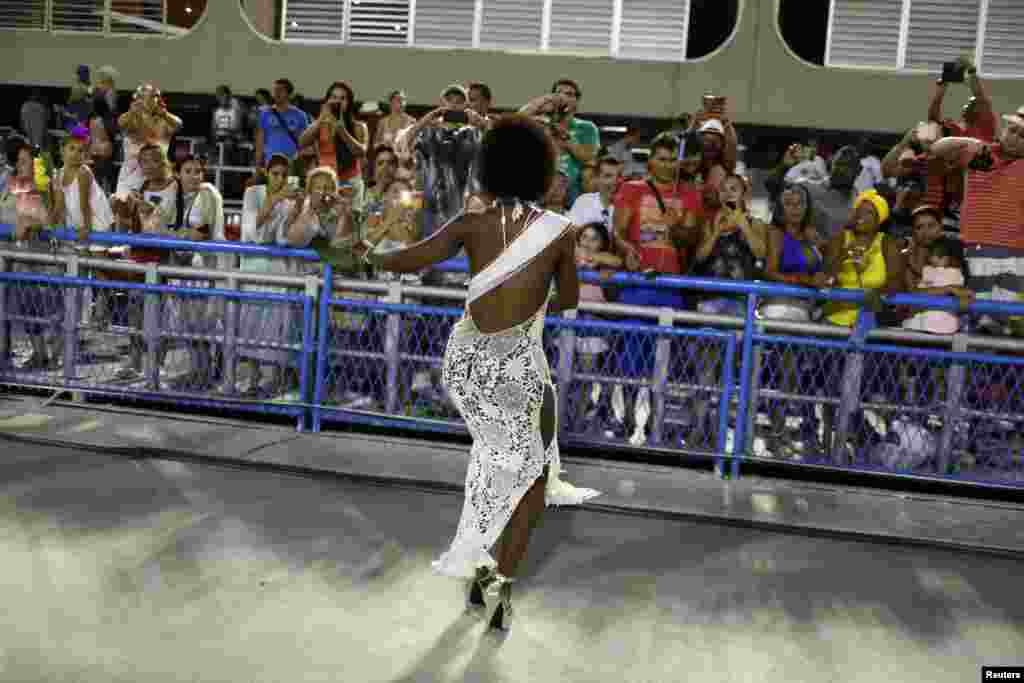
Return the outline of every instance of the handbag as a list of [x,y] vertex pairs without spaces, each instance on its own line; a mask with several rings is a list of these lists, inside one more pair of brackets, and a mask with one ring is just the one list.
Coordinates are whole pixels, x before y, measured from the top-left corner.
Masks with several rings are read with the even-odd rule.
[[307,169],[307,163],[301,153],[302,147],[297,137],[292,130],[288,128],[281,114],[275,109],[271,108],[270,110],[287,133],[295,145],[297,150],[296,155],[291,161],[289,173],[291,175],[297,176],[299,179],[300,186],[304,186]]

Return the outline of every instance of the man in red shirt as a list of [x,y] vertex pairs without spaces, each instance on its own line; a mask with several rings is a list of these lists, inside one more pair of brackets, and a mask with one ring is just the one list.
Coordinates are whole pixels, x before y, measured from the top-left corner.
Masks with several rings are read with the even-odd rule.
[[[969,59],[963,58],[959,61],[965,70],[965,83],[971,88],[972,96],[962,108],[960,120],[943,119],[942,105],[948,84],[940,78],[936,82],[934,94],[928,110],[928,119],[941,125],[946,136],[973,138],[988,143],[995,142],[998,130],[998,122],[983,82],[978,76],[976,67]],[[958,230],[964,191],[963,174],[956,163],[945,165],[938,159],[938,163],[928,163],[926,193],[922,202],[942,209],[944,216],[944,225],[951,230]]]
[[696,227],[703,211],[699,186],[695,183],[695,175],[701,162],[701,146],[699,138],[691,134],[687,139],[680,165],[680,181],[675,183],[676,156],[678,147],[677,138],[663,133],[653,140],[647,179],[623,182],[615,199],[615,235],[618,247],[625,260],[627,269],[677,275],[685,274],[688,270],[692,251],[699,236]]
[[[702,145],[698,135],[692,131],[685,138],[680,161],[680,180],[676,182],[677,152],[680,146],[678,139],[669,134],[661,134],[653,140],[646,179],[623,183],[615,199],[615,242],[628,270],[656,274],[683,275],[688,272],[693,251],[699,240],[698,220],[702,212],[701,191],[695,180],[702,161]],[[634,407],[629,417],[632,424],[631,444],[640,445],[647,441],[646,425],[651,413],[650,392],[647,387],[627,388],[628,396],[618,384],[613,391],[612,404],[616,424],[610,432],[624,435],[627,400]],[[651,379],[654,369],[654,345],[646,343],[646,335],[626,334],[618,338],[620,373],[628,378]],[[686,304],[682,293],[676,289],[630,286],[621,288],[618,303],[681,309]],[[650,317],[622,321],[653,326],[658,322]]]
[[998,120],[992,109],[992,103],[988,96],[983,83],[978,76],[976,67],[969,59],[961,58],[960,62],[965,70],[965,83],[971,88],[972,96],[962,108],[960,120],[943,119],[942,105],[948,84],[940,78],[936,83],[934,94],[928,110],[928,119],[942,125],[948,136],[969,137],[992,143],[996,138],[998,130]]
[[1003,117],[1005,124],[998,144],[989,144],[980,140],[966,137],[948,137],[937,142],[932,149],[933,154],[951,163],[958,161],[961,168],[968,168],[961,215],[961,236],[965,243],[970,277],[969,285],[980,297],[999,300],[1021,301],[1024,290],[1024,106],[1013,114]]

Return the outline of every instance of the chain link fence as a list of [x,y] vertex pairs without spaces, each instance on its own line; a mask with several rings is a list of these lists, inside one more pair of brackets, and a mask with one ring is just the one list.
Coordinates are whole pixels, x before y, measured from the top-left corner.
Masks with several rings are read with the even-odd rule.
[[[1020,485],[1024,478],[1024,344],[1020,340],[959,334],[941,337],[895,330],[851,330],[832,326],[761,319],[757,314],[757,297],[769,295],[856,300],[857,292],[823,292],[755,283],[728,283],[684,278],[644,279],[615,275],[618,286],[656,286],[711,290],[749,296],[748,314],[742,318],[612,304],[583,304],[579,312],[548,319],[543,343],[557,385],[560,435],[567,443],[717,457],[722,471],[745,460],[769,459],[788,463],[978,482],[991,485]],[[380,281],[334,279],[327,264],[319,274],[275,275],[113,261],[70,250],[35,251],[0,249],[0,382],[8,385],[292,415],[301,428],[343,423],[407,427],[419,430],[464,431],[458,414],[440,383],[440,369],[450,330],[462,314],[465,290]],[[202,250],[211,245],[107,234],[95,239]],[[238,252],[311,257],[304,251],[213,246]],[[933,308],[955,304],[932,298],[903,296],[896,303]],[[981,313],[1020,314],[1019,306],[983,302],[975,305]]]

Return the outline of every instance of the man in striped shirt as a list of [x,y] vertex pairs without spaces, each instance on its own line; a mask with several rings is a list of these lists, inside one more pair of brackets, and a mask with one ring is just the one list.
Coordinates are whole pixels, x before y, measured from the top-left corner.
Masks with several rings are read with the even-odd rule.
[[1003,116],[1005,124],[997,144],[989,144],[973,138],[949,137],[935,143],[931,152],[951,164],[955,161],[968,172],[961,215],[961,235],[966,247],[970,276],[969,287],[982,298],[1024,302],[1024,187],[1024,106],[1013,114]]

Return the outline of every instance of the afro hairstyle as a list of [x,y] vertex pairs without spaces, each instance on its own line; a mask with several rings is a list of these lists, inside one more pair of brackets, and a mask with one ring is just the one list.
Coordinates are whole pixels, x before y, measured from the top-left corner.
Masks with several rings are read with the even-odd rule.
[[499,117],[483,138],[479,158],[480,180],[485,191],[499,198],[515,198],[526,201],[537,201],[546,195],[552,184],[557,171],[558,154],[553,140],[544,126],[529,117],[517,114],[511,114]]

